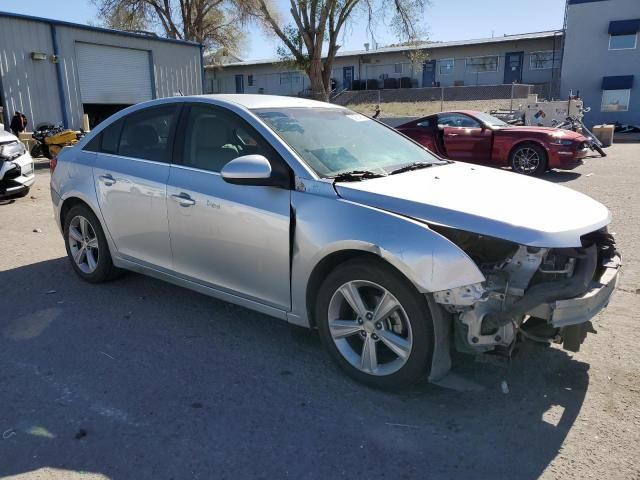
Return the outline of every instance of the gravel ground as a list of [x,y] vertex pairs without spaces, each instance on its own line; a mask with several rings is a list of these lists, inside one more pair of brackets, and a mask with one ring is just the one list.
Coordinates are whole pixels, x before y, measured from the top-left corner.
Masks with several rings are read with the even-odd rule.
[[[626,268],[619,289],[609,308],[594,321],[598,335],[590,335],[578,354],[525,343],[507,368],[477,363],[469,358],[456,358],[457,372],[485,387],[481,392],[460,392],[426,384],[398,395],[374,391],[348,380],[330,361],[314,333],[297,330],[280,321],[133,273],[106,285],[89,285],[78,280],[65,257],[63,242],[51,216],[47,171],[40,171],[31,197],[0,205],[0,284],[4,287],[0,305],[0,477],[26,479],[347,478],[563,478],[640,478],[640,350],[637,331],[640,302],[640,199],[639,145],[612,146],[606,159],[594,158],[573,172],[548,173],[546,179],[584,192],[609,205]],[[509,385],[507,394],[500,388],[503,379]]]

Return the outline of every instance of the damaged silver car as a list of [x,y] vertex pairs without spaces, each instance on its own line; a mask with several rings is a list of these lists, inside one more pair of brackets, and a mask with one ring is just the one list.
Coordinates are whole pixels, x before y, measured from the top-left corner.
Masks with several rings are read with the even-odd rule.
[[304,326],[316,328],[333,358],[350,376],[379,388],[400,388],[426,378],[433,381],[444,378],[450,370],[452,349],[479,355],[508,355],[522,336],[560,342],[569,350],[577,350],[584,339],[591,319],[606,306],[616,286],[621,263],[613,237],[606,231],[611,215],[603,205],[571,189],[504,171],[444,160],[388,127],[342,107],[296,98],[255,95],[213,95],[157,100],[130,107],[104,122],[74,148],[64,150],[58,157],[50,185],[54,209],[73,269],[85,280],[98,283],[115,277],[121,269],[140,272]]

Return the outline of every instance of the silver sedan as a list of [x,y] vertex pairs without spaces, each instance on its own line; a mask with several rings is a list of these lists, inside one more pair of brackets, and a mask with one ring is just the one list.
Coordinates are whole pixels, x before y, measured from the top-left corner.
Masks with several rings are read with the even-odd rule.
[[342,107],[303,99],[260,95],[219,95],[161,99],[126,108],[98,126],[75,147],[64,149],[52,165],[51,193],[55,212],[73,268],[85,280],[98,283],[111,279],[124,269],[140,272],[303,326],[317,328],[331,355],[352,377],[380,388],[400,388],[424,379],[441,380],[451,368],[450,351],[453,347],[470,354],[507,354],[523,335],[545,341],[562,337],[566,349],[577,350],[584,339],[589,320],[605,307],[616,285],[620,263],[613,237],[606,232],[611,213],[601,204],[567,188],[511,173],[442,159],[387,126]]

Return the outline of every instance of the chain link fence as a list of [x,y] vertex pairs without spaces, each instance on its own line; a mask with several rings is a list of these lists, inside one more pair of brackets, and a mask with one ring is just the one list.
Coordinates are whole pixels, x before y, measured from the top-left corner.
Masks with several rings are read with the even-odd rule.
[[374,111],[376,105],[380,105],[384,115],[421,116],[444,111],[455,110],[475,110],[488,112],[498,110],[520,110],[522,105],[526,104],[532,94],[536,93],[537,86],[517,84],[500,84],[496,85],[438,87],[401,89],[389,89],[358,91],[344,91],[332,99],[334,103],[370,113]]

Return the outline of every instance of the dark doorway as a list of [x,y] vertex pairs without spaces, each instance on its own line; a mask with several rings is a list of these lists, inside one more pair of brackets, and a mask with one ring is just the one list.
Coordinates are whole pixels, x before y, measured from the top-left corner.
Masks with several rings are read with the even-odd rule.
[[424,63],[423,62],[422,82],[422,87],[431,87],[435,86],[436,60],[432,60]]
[[351,90],[352,88],[354,76],[354,67],[352,66],[346,66],[348,67],[343,67],[343,88],[345,88]]
[[244,76],[241,74],[237,75],[235,75],[235,87],[236,93],[244,93]]
[[522,83],[522,78],[523,62],[524,52],[508,52],[505,56],[504,84],[518,83]]
[[83,104],[83,112],[88,115],[90,128],[92,129],[107,118],[125,108],[129,107],[131,105],[123,104]]

